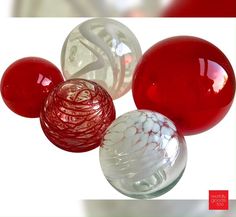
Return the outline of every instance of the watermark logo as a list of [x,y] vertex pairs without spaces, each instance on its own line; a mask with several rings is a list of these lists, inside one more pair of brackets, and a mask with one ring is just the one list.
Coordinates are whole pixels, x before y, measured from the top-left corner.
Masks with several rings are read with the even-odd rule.
[[209,190],[209,210],[228,210],[228,190]]

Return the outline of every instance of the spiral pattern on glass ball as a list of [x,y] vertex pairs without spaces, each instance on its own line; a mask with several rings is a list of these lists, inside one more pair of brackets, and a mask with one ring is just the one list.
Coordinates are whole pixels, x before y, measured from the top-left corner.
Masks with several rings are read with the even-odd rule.
[[99,85],[94,82],[81,79],[72,79],[74,80],[69,80],[60,84],[49,94],[41,111],[40,120],[43,131],[49,140],[55,145],[64,150],[72,152],[82,152],[91,150],[99,146],[102,138],[107,128],[115,118],[115,108],[112,99],[105,89],[104,89]]
[[180,179],[185,169],[187,158],[187,150],[184,138],[178,131],[172,121],[160,114],[155,112],[144,110],[139,110],[135,111],[129,112],[121,116],[112,123],[107,130],[100,148],[100,163],[105,176],[112,186],[125,195],[135,198],[151,198],[159,196],[170,190]]

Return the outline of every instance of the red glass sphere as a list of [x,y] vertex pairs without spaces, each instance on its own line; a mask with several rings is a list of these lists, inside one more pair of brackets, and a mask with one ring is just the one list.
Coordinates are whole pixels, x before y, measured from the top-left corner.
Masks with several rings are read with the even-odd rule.
[[162,16],[167,17],[235,17],[236,15],[236,1],[234,0],[214,1],[216,0],[172,0],[172,1],[168,7],[167,5],[167,7],[162,14]]
[[159,42],[149,49],[143,56],[136,68],[133,80],[133,84],[132,88],[134,100],[138,109],[147,109],[159,112],[172,119],[180,130],[186,135],[196,134],[204,131],[212,127],[220,121],[227,113],[232,103],[235,92],[235,78],[233,70],[230,63],[224,54],[215,46],[207,41],[199,38],[188,36],[177,36]]
[[64,150],[72,152],[86,152],[99,146],[102,138],[107,128],[115,118],[115,108],[111,96],[101,86],[94,82],[82,79],[74,79],[72,80],[68,80],[58,85],[48,96],[42,109],[40,117],[41,125],[44,132],[48,139],[56,146]]
[[50,91],[58,84],[64,80],[60,71],[55,65],[48,61],[44,59],[36,57],[26,57],[18,60],[11,64],[4,73],[1,82],[1,91],[2,97],[7,106],[14,112],[20,115],[25,117],[34,118],[39,117],[41,107],[43,102]]

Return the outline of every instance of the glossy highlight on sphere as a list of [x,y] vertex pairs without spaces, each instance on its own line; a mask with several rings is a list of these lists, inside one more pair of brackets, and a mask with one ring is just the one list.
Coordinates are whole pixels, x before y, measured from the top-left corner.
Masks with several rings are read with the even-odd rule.
[[72,152],[86,152],[99,146],[104,133],[107,128],[115,118],[115,110],[112,99],[108,93],[99,85],[94,82],[82,79],[72,79],[74,80],[69,80],[58,85],[48,96],[42,109],[40,116],[40,120],[43,131],[49,140],[58,147],[64,150]]
[[105,18],[94,18],[96,19],[91,19],[82,23],[73,29],[64,43],[61,55],[61,60],[62,70],[66,79],[82,78],[94,81],[106,89],[113,99],[116,99],[122,96],[130,90],[134,69],[138,61],[142,54],[139,43],[134,34],[124,25],[114,20]]
[[63,82],[63,78],[61,72],[55,65],[48,61],[44,59],[37,57],[27,57],[18,60],[11,64],[4,73],[1,82],[1,94],[3,99],[6,104],[11,110],[19,115],[30,118],[34,118],[39,117],[41,107],[45,99],[50,91],[61,82]]
[[235,94],[235,76],[231,64],[223,53],[215,46],[209,42],[202,39],[190,36],[177,36],[158,42],[145,53],[136,68],[134,76],[132,90],[135,103],[138,109],[148,109],[162,113],[173,121],[177,127],[185,135],[197,134],[208,130],[222,120],[230,108]]
[[147,198],[153,198],[161,195],[173,188],[180,179],[184,171],[187,160],[187,150],[184,138],[178,131],[171,120],[164,116],[155,112],[144,110],[136,110],[122,115],[118,118],[108,127],[100,148],[100,163],[104,174],[109,183],[116,189],[125,195],[130,197],[142,199]]

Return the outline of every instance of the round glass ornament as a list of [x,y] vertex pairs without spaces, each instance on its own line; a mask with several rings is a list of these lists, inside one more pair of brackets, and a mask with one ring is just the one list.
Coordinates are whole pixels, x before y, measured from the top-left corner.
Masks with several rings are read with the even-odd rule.
[[142,54],[139,43],[135,36],[126,26],[115,20],[104,18],[94,18],[96,19],[91,19],[80,24],[71,31],[64,43],[61,54],[61,64],[63,73],[66,79],[78,78],[82,78],[94,81],[106,89],[113,99],[116,99],[122,96],[130,90],[134,69]]
[[60,84],[49,94],[41,111],[40,120],[43,131],[49,140],[58,147],[64,150],[72,152],[86,152],[99,146],[102,138],[107,128],[115,118],[115,108],[112,99],[105,89],[104,89],[99,85],[94,82],[81,79],[72,79],[74,80],[69,80]]
[[45,99],[51,90],[55,88],[59,83],[64,81],[64,80],[60,71],[55,65],[48,61],[44,59],[37,57],[27,57],[18,60],[11,64],[5,71],[1,80],[1,91],[2,97],[7,106],[14,112],[19,115],[30,118],[35,118],[39,117],[42,104]]
[[185,169],[187,158],[187,150],[184,138],[178,131],[172,121],[160,114],[155,112],[144,110],[136,110],[125,114],[116,119],[108,128],[101,143],[100,152],[100,163],[104,174],[109,183],[121,193],[130,197],[142,199],[154,198],[165,193],[175,186],[181,177]]
[[190,135],[203,132],[211,128],[224,118],[231,106],[235,95],[235,77],[233,69],[229,61],[219,48],[209,42],[202,39],[190,36],[177,36],[158,42],[145,53],[136,68],[133,79],[132,90],[135,103],[138,109],[147,109],[161,113],[173,120],[178,129],[185,135]]
[[172,1],[161,13],[161,16],[164,17],[216,17],[235,17],[236,15],[236,1],[234,0],[227,0],[227,4],[223,4],[222,1],[214,1],[213,5],[211,0],[190,0],[192,1],[186,0],[174,0],[176,1]]

